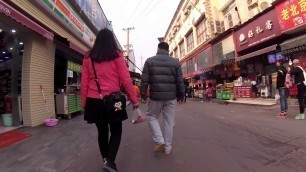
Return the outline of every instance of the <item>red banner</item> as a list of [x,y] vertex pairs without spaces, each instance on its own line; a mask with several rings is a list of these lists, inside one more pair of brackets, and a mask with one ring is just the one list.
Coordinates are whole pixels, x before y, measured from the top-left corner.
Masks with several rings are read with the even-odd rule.
[[276,6],[276,9],[280,25],[280,28],[282,32],[284,32],[297,27],[302,26],[300,25],[305,25],[306,21],[306,0],[287,0],[283,2]]

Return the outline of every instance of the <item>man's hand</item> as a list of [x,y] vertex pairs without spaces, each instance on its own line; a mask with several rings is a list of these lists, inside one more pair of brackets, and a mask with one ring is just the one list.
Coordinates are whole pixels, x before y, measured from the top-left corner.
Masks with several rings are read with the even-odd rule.
[[178,104],[182,104],[184,99],[185,98],[177,98],[177,100]]
[[290,65],[287,70],[288,70],[289,74],[291,70],[291,69]]
[[148,103],[146,102],[148,101],[144,99],[143,98],[141,102],[144,104]]

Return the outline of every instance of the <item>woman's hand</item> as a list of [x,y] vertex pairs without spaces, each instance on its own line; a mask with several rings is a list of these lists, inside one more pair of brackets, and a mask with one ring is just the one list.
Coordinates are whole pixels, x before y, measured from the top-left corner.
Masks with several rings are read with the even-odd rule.
[[133,105],[133,109],[135,109],[139,108],[139,105]]

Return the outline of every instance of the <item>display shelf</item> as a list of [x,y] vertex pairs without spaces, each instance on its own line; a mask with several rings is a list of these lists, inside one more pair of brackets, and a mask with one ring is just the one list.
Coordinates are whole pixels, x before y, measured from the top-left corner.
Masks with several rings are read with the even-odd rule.
[[234,83],[224,83],[226,84],[221,84],[217,85],[216,90],[216,98],[219,99],[228,100],[233,98],[234,87]]

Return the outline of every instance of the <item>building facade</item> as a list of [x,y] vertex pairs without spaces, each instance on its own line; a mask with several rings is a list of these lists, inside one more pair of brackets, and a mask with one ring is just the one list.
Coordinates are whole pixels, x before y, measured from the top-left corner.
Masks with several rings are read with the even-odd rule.
[[164,41],[168,42],[170,46],[170,54],[181,61],[187,58],[197,49],[207,45],[213,39],[227,30],[244,23],[269,7],[270,7],[274,0],[220,0],[216,1],[212,0],[181,0],[164,37]]
[[[54,117],[60,106],[67,113],[73,113],[76,109],[80,109],[79,101],[80,97],[78,92],[80,87],[81,65],[84,54],[90,49],[95,40],[95,36],[100,28],[110,28],[109,24],[97,0],[90,0],[85,2],[78,0],[59,0],[55,1],[49,0],[14,0],[8,1],[0,0],[0,48],[2,52],[0,59],[1,78],[6,78],[1,80],[0,107],[1,113],[12,113],[15,126],[20,122],[25,126],[36,126],[42,124],[44,119]],[[58,105],[56,94],[67,94],[62,105]],[[45,95],[46,105],[44,100],[43,93]],[[75,97],[67,96],[71,94]]]
[[186,0],[181,0],[166,33],[164,37],[164,41],[168,42],[170,46],[170,52],[172,56],[179,59],[182,67],[184,78],[188,81],[190,86],[198,89],[205,86],[208,82],[215,83],[227,82],[225,80],[231,80],[241,75],[236,60],[239,55],[236,50],[235,30],[270,8],[275,0],[196,0],[192,1]]

